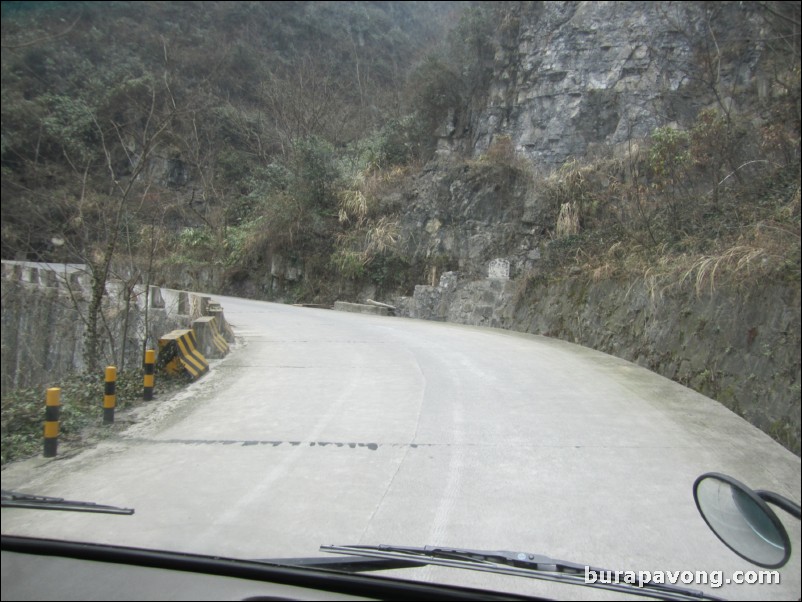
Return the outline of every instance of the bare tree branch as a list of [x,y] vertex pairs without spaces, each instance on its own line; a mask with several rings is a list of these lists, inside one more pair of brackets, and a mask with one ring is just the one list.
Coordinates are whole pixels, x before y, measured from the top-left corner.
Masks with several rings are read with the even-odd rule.
[[68,34],[73,29],[80,19],[78,16],[64,31],[32,40],[23,43],[15,44],[8,44],[4,43],[0,45],[4,49],[17,49],[37,45],[60,38]]

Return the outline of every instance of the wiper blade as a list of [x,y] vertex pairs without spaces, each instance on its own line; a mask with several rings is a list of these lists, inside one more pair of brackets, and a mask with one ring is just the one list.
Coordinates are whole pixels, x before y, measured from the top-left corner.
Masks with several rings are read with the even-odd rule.
[[123,508],[114,506],[98,504],[91,502],[76,501],[66,500],[62,498],[34,495],[2,490],[2,507],[9,507],[33,509],[56,510],[101,513],[128,515],[134,515],[134,509]]
[[[475,570],[578,585],[667,600],[723,600],[700,591],[689,590],[667,584],[646,582],[642,584],[597,579],[594,583],[586,581],[586,570],[599,575],[610,575],[616,572],[560,560],[541,555],[524,552],[478,550],[432,546],[422,547],[352,545],[348,546],[321,546],[321,551],[390,559],[413,559],[433,565]],[[633,570],[626,573],[637,574]],[[619,576],[625,572],[619,571]]]
[[281,565],[308,568],[322,569],[352,573],[392,570],[406,568],[416,568],[423,567],[429,564],[426,560],[417,561],[413,559],[393,559],[373,557],[350,556],[346,557],[313,557],[291,558],[275,558],[257,559],[253,561],[274,565]]

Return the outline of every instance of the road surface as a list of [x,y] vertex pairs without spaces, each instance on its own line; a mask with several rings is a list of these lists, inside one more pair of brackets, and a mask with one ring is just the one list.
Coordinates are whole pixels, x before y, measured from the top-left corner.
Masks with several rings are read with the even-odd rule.
[[[3,509],[3,532],[250,558],[317,556],[321,544],[447,545],[483,549],[522,550],[609,569],[722,571],[725,579],[738,570],[758,570],[725,548],[706,527],[696,510],[690,489],[697,475],[714,470],[799,500],[800,459],[715,402],[631,363],[549,338],[447,324],[336,312],[217,297],[240,342],[226,359],[213,363],[211,373],[171,400],[158,399],[136,414],[137,422],[124,433],[72,458],[20,462],[3,471],[3,488],[136,508],[132,517]],[[597,597],[598,591],[579,592],[514,578],[427,568],[393,574],[562,597]],[[795,550],[778,586],[690,586],[726,597],[744,599],[798,599],[800,594],[799,522],[784,516]]]

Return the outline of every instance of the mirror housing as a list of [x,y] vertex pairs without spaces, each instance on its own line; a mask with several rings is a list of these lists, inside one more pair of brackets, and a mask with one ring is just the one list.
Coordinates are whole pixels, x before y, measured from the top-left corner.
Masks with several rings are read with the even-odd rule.
[[695,480],[693,490],[696,506],[706,523],[721,541],[734,552],[743,558],[757,565],[768,568],[779,568],[787,563],[791,554],[791,542],[786,530],[775,513],[757,493],[736,479],[720,473],[705,473]]

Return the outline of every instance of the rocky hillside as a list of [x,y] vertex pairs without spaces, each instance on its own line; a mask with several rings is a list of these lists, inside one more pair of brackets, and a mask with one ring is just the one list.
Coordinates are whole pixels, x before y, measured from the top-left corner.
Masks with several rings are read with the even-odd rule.
[[777,59],[766,51],[769,32],[766,9],[757,3],[549,2],[531,2],[511,7],[496,35],[496,50],[492,74],[487,86],[485,104],[469,118],[471,138],[463,140],[463,132],[451,130],[446,140],[475,154],[485,152],[499,135],[510,136],[517,152],[538,164],[561,164],[601,146],[620,145],[649,137],[653,130],[672,122],[687,128],[702,109],[711,105],[725,112],[751,111],[753,102],[765,102],[771,95],[784,92],[775,88],[771,62]]

